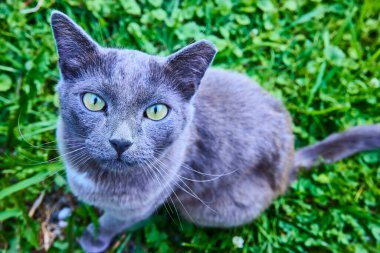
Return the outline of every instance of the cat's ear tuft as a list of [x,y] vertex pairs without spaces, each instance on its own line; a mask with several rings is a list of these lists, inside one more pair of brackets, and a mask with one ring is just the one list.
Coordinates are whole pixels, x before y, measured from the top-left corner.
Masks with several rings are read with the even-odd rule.
[[51,25],[56,43],[56,46],[59,57],[59,65],[63,79],[72,79],[79,76],[82,68],[86,65],[91,65],[91,62],[96,61],[100,46],[90,38],[81,27],[80,27],[66,15],[58,11],[53,11],[51,14]]
[[199,85],[206,71],[212,62],[217,52],[217,50],[213,43],[206,40],[202,40],[189,45],[175,53],[169,56],[166,63],[166,69],[170,77],[175,80],[177,88],[181,91],[185,98],[189,99],[193,96]]

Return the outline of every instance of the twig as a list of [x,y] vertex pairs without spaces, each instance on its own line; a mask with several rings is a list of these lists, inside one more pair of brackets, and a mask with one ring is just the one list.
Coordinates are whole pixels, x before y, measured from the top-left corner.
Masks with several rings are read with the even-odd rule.
[[36,6],[32,8],[24,9],[20,10],[20,12],[24,14],[33,13],[39,10],[42,5],[43,5],[44,1],[45,0],[38,0],[38,1]]
[[43,191],[35,201],[28,214],[29,217],[32,218],[34,214],[37,209],[41,204],[43,200],[45,193],[45,191]]

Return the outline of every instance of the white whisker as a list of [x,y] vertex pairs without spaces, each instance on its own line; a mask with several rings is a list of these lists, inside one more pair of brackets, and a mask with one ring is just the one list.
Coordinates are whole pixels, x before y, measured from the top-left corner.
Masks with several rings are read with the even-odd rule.
[[[144,172],[145,170],[148,172],[154,182],[154,180],[153,176],[156,177],[156,182],[158,182],[163,188],[163,184],[160,181],[156,176],[153,171],[151,172],[150,170],[151,168],[147,162],[144,162],[144,163],[148,168],[145,168],[144,166]],[[165,209],[172,220],[175,224],[174,218],[171,215],[171,213],[174,213],[170,205],[171,204],[168,204],[169,210],[170,208],[170,213],[166,206],[165,201],[163,204]],[[172,200],[170,196],[170,192],[164,187],[165,192],[168,194],[172,202]],[[175,209],[179,220],[180,224],[181,228],[182,226],[177,210]],[[174,203],[173,202],[173,207],[175,208]]]
[[[190,219],[192,221],[193,221],[192,218],[187,210],[181,201],[178,196],[175,192],[173,188],[172,188],[170,184],[168,184],[168,185],[176,198],[186,213]],[[153,167],[157,169],[155,170],[164,178],[160,171],[160,170],[155,167]]]
[[[200,201],[201,203],[211,210],[211,211],[216,212],[216,211],[209,206],[195,193],[194,192],[181,178],[179,178],[177,174],[174,174],[186,187],[190,192],[189,192],[183,188],[180,184],[176,183],[177,186],[183,191],[193,197]],[[166,169],[162,166],[159,167],[163,170],[161,171],[165,172],[168,176],[170,174],[165,170]],[[163,166],[162,162],[157,159],[156,158],[157,162],[160,162]]]

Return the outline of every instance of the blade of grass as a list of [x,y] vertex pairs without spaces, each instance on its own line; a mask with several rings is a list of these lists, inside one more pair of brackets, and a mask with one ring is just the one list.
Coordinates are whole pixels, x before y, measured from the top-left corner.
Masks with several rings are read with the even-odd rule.
[[18,209],[8,209],[4,211],[1,211],[0,214],[0,222],[2,222],[10,218],[14,218],[19,217],[22,215],[22,211]]
[[324,61],[321,65],[319,69],[319,73],[318,74],[317,79],[310,93],[307,103],[307,107],[309,107],[311,104],[313,100],[316,93],[321,86],[323,82],[323,78],[325,73],[326,67],[326,61]]
[[1,190],[0,193],[0,200],[14,193],[22,190],[31,186],[39,183],[46,179],[50,175],[63,169],[63,168],[64,167],[60,166],[59,167],[52,170],[41,172],[30,178],[26,179],[8,187]]

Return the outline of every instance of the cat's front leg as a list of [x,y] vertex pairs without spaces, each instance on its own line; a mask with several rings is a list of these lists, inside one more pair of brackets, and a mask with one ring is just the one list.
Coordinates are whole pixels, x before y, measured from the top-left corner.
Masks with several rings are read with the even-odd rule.
[[129,219],[120,219],[115,217],[111,214],[109,212],[105,212],[99,219],[99,228],[96,232],[93,224],[90,224],[86,229],[79,240],[79,243],[84,251],[88,253],[97,253],[104,252],[110,245],[114,237],[125,230],[144,218],[144,217]]

